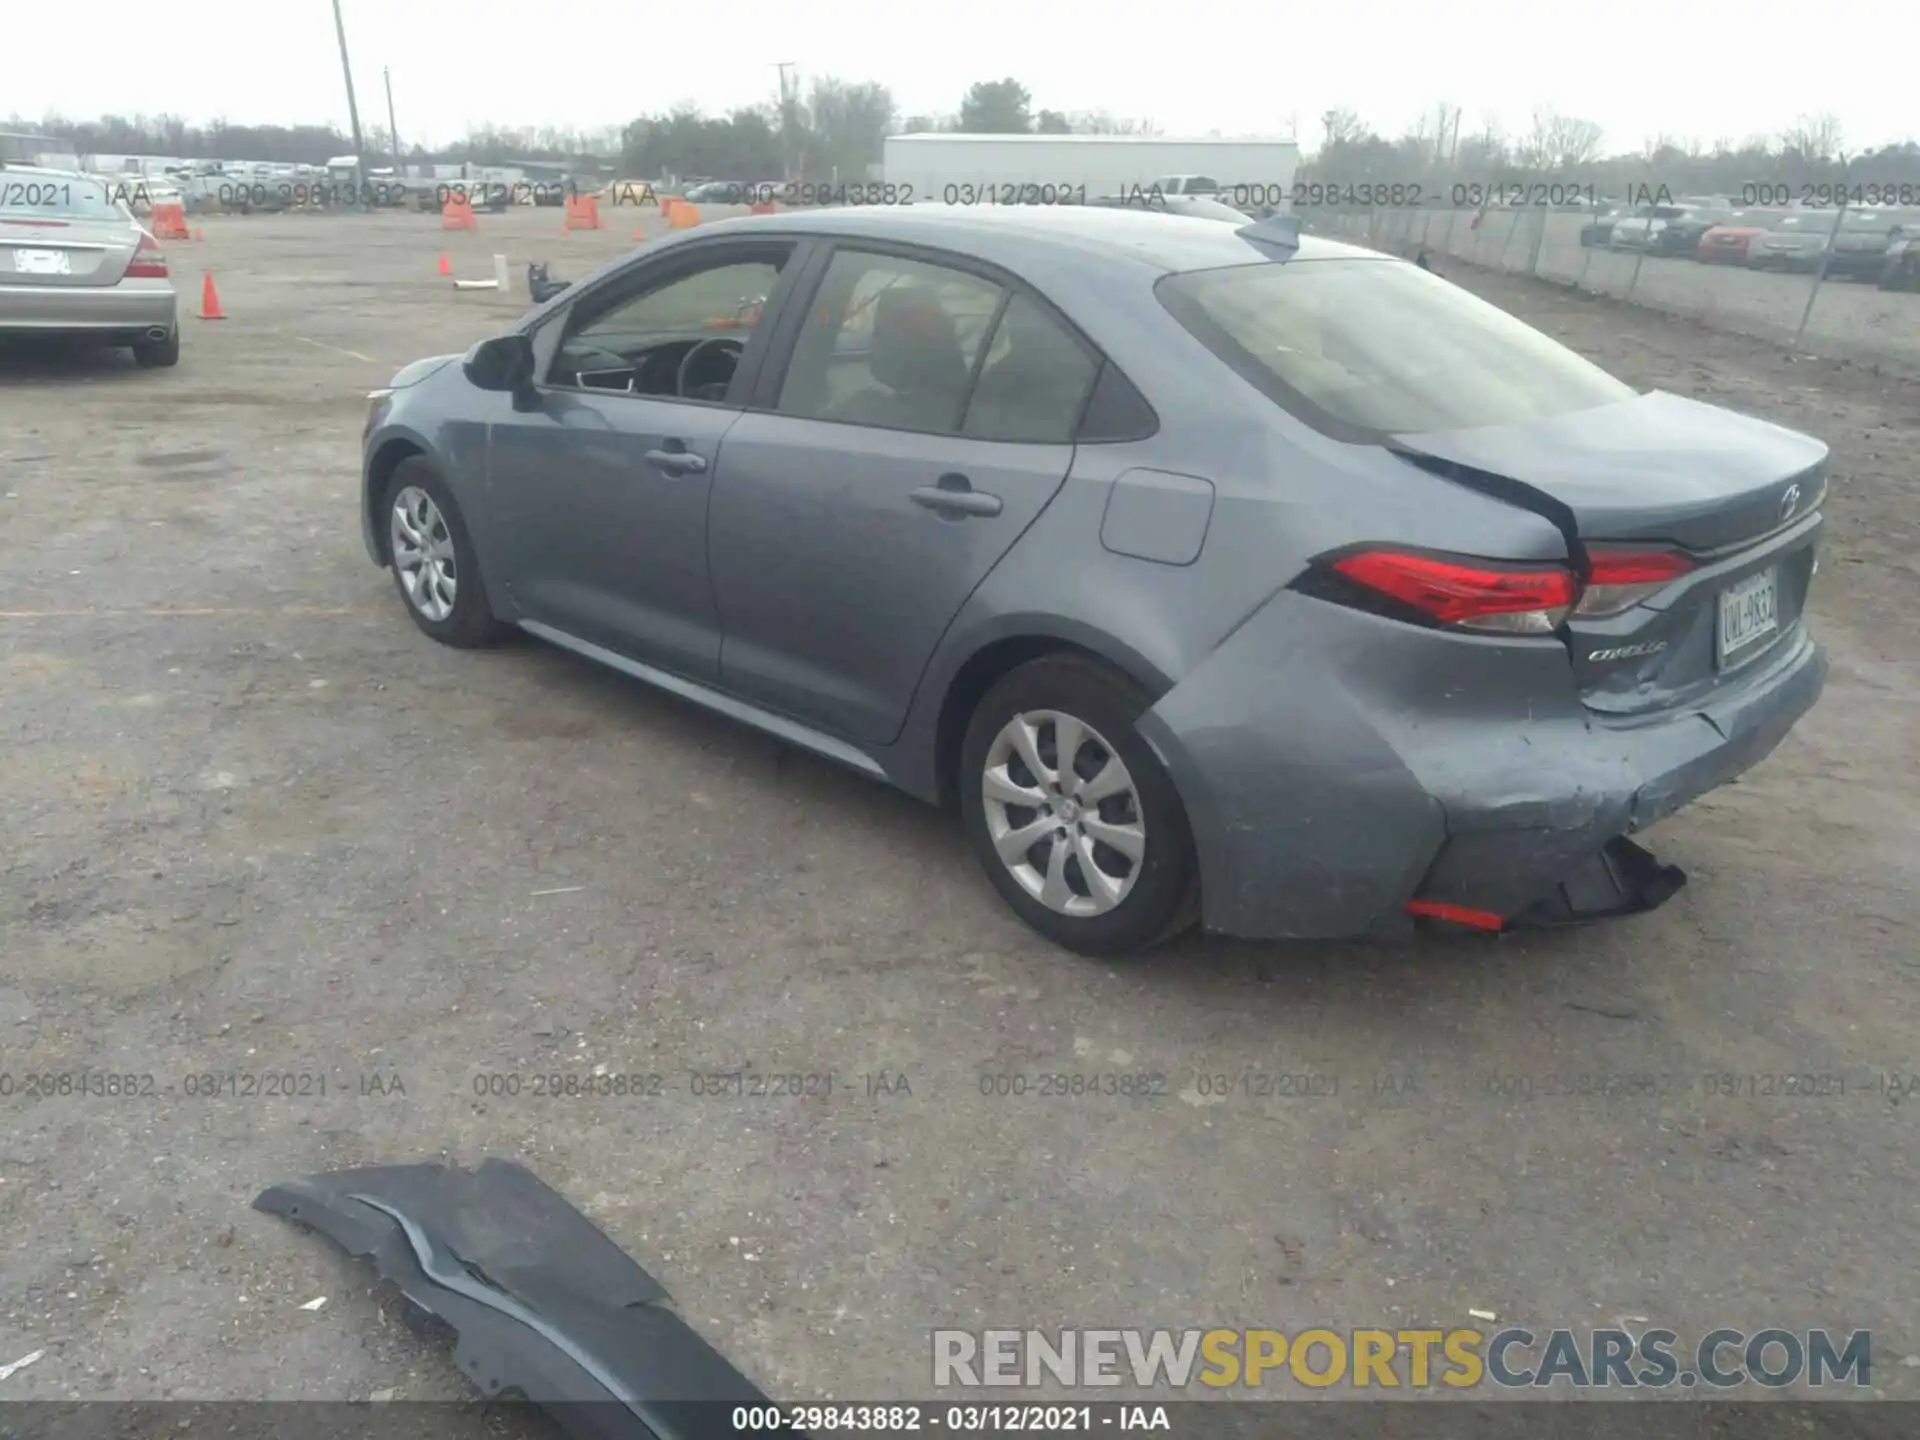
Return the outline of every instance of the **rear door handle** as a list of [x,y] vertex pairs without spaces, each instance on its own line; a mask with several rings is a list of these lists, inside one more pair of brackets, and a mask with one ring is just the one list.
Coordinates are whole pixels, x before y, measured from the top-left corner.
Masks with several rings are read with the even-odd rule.
[[706,472],[707,462],[703,456],[681,449],[655,449],[647,452],[644,457],[649,464],[666,473],[676,475]]
[[918,505],[944,515],[955,517],[990,517],[1000,515],[1004,505],[998,496],[972,490],[967,477],[957,474],[942,475],[936,486],[920,488],[910,492],[909,498]]

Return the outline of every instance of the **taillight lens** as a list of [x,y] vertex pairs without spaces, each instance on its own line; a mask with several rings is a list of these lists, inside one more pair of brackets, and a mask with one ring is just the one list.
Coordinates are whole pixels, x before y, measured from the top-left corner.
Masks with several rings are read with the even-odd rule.
[[1609,551],[1596,549],[1589,552],[1591,571],[1573,613],[1581,618],[1598,618],[1617,615],[1658,592],[1694,568],[1691,559],[1670,551]]
[[1573,572],[1560,566],[1503,566],[1484,561],[1453,559],[1386,549],[1369,549],[1333,560],[1331,569],[1368,590],[1409,606],[1437,622],[1490,633],[1545,635],[1554,632],[1570,613],[1579,596]]
[[[1693,568],[1693,560],[1672,551],[1596,550],[1589,553],[1590,573],[1584,585],[1569,568],[1559,565],[1523,565],[1371,547],[1326,562],[1326,569],[1363,588],[1367,595],[1392,601],[1435,623],[1489,633],[1548,635],[1570,617],[1592,619],[1617,615],[1664,589]],[[1349,589],[1326,597],[1366,605],[1366,599]]]
[[138,247],[125,272],[126,278],[167,278],[169,274],[167,259],[152,236],[143,232]]

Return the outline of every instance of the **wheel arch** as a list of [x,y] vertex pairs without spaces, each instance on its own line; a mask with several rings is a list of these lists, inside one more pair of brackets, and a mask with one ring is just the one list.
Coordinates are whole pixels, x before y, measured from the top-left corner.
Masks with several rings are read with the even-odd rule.
[[396,435],[383,441],[367,462],[363,504],[367,534],[379,564],[391,565],[390,540],[379,513],[381,500],[394,473],[405,460],[417,457],[425,459],[428,453],[422,444],[405,435]]
[[952,672],[945,685],[935,723],[932,754],[937,803],[947,811],[958,811],[958,769],[962,745],[972,714],[993,685],[1014,669],[1050,655],[1068,655],[1106,666],[1141,687],[1156,702],[1172,688],[1173,680],[1143,655],[1103,635],[1074,626],[1016,627],[981,639]]

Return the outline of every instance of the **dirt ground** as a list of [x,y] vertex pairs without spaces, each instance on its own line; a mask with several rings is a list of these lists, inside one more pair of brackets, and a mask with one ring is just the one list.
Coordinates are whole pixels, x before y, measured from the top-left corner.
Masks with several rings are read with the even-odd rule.
[[[1464,944],[1252,946],[1194,938],[1141,963],[1107,966],[1053,952],[1009,916],[940,814],[531,640],[472,655],[426,641],[362,550],[355,505],[363,394],[409,358],[466,347],[525,304],[451,289],[435,262],[484,277],[496,247],[571,277],[632,243],[631,211],[606,233],[563,237],[546,209],[445,236],[431,217],[206,220],[206,240],[169,247],[190,312],[211,269],[228,319],[189,320],[179,368],[143,373],[123,356],[9,351],[0,367],[0,1363],[47,1351],[4,1384],[5,1398],[430,1398],[464,1393],[444,1355],[401,1328],[363,1270],[247,1204],[278,1179],[365,1163],[517,1156],[570,1197],[670,1288],[688,1319],[763,1387],[786,1398],[926,1396],[933,1326],[1464,1326],[1470,1307],[1537,1329],[1641,1317],[1695,1339],[1716,1326],[1872,1329],[1877,1389],[1920,1395],[1911,1258],[1920,1247],[1920,951],[1918,387],[1517,279],[1458,278],[1632,380],[1736,407],[1821,436],[1838,456],[1813,620],[1834,666],[1824,702],[1764,766],[1660,827],[1650,842],[1694,883],[1656,915],[1583,933]],[[1013,1075],[1166,1074],[1162,1100],[994,1095]],[[533,1098],[532,1075],[661,1075],[658,1098]],[[28,1075],[154,1076],[151,1096],[27,1095]],[[801,1099],[756,1097],[751,1076],[833,1077]],[[256,1075],[324,1076],[291,1099],[239,1093]],[[1285,1075],[1315,1076],[1311,1098],[1264,1095]]]

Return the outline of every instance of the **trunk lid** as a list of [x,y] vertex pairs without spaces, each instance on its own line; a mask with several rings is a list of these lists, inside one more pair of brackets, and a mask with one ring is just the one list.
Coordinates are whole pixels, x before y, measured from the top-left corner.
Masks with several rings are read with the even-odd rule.
[[1588,706],[1607,713],[1636,714],[1698,699],[1731,680],[1798,630],[1819,531],[1828,457],[1825,444],[1774,424],[1656,391],[1624,402],[1519,425],[1395,436],[1401,449],[1445,463],[1456,481],[1534,509],[1560,524],[1581,564],[1620,551],[1681,551],[1692,563],[1687,573],[1616,614],[1574,615],[1565,628],[1576,677]]
[[141,237],[130,221],[101,222],[53,217],[0,215],[0,285],[33,287],[44,286],[69,287],[112,286],[120,281]]

